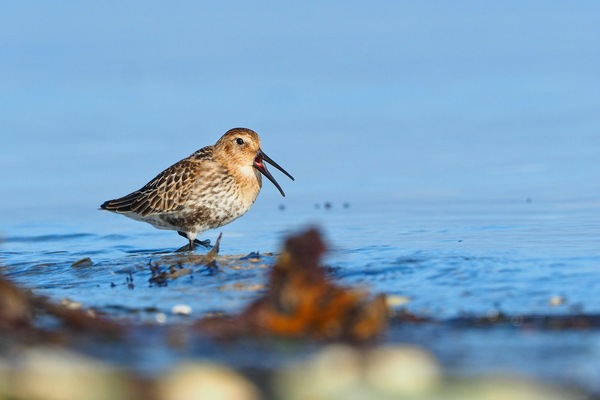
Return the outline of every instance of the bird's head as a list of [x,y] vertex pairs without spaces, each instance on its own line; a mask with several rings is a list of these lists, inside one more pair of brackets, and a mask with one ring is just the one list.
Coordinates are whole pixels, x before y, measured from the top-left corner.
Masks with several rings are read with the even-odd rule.
[[292,176],[262,151],[260,144],[260,139],[257,133],[247,128],[233,128],[225,133],[215,144],[215,156],[221,159],[230,167],[237,168],[241,171],[257,171],[261,173],[273,183],[285,198],[285,193],[266,167],[265,161],[282,172],[292,180],[295,180]]

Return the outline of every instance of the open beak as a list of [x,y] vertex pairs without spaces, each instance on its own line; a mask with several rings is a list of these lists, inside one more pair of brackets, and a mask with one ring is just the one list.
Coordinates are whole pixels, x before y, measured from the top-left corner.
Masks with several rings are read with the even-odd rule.
[[280,192],[283,197],[285,197],[285,193],[280,186],[267,169],[263,161],[267,162],[282,172],[292,180],[295,180],[290,174],[281,167],[269,157],[261,150],[259,149],[256,156],[254,161],[253,166],[272,182],[277,188]]

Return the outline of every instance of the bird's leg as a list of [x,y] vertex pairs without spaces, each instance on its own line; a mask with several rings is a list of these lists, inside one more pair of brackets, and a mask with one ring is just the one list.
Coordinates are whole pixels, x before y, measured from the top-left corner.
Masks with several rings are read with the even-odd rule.
[[190,238],[186,232],[181,231],[177,231],[178,234],[183,237],[187,238],[189,242],[189,247],[187,248],[191,251],[195,248],[194,244],[198,244],[208,249],[212,247],[210,244],[211,243],[210,239],[206,239],[202,241],[198,239],[190,239]]
[[184,237],[189,240],[187,241],[189,242],[187,248],[187,250],[185,246],[178,250],[178,251],[182,251],[186,250],[190,251],[190,252],[194,250],[194,240],[190,238],[186,232],[181,231],[177,231],[177,232],[180,236]]

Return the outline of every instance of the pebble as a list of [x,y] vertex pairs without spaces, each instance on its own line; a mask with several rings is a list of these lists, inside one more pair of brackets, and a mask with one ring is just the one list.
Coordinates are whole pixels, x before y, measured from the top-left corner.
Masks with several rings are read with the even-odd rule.
[[171,312],[176,315],[190,315],[192,311],[192,310],[191,306],[184,304],[177,304],[172,307]]
[[307,362],[296,364],[278,376],[276,387],[279,398],[295,399],[299,400],[308,398],[315,399],[376,399],[383,395],[393,398],[402,398],[430,391],[439,381],[441,374],[437,361],[427,353],[419,349],[404,346],[398,347],[386,346],[363,352],[349,346],[333,345],[327,347]]
[[64,298],[62,299],[61,300],[61,305],[67,309],[76,310],[82,309],[83,307],[82,303],[78,302],[75,301],[68,298]]
[[85,268],[93,266],[93,262],[90,257],[85,257],[75,262],[70,266],[73,268]]
[[442,375],[440,367],[435,359],[430,354],[419,348],[406,346],[382,346],[371,351],[366,355],[365,370],[365,380],[373,388],[384,393],[397,396],[413,396],[430,392],[440,383]]
[[387,295],[386,298],[386,303],[389,309],[390,308],[395,308],[403,306],[407,304],[411,301],[411,298],[407,296],[397,295]]
[[[389,400],[396,399],[429,400],[437,399],[452,400],[572,400],[590,398],[584,393],[544,384],[520,377],[480,375],[472,378],[448,378],[443,376],[439,363],[427,352],[417,347],[402,345],[389,345],[366,349],[359,349],[346,345],[336,344],[326,346],[307,360],[293,363],[273,372],[273,390],[269,398],[292,400]],[[145,384],[143,388],[125,371],[110,364],[66,350],[43,346],[15,352],[10,359],[0,357],[0,398],[59,400],[102,399],[124,400],[150,397],[157,400],[203,399],[222,400],[259,400],[263,398],[258,387],[248,379],[229,367],[209,362],[197,361],[182,362]]]
[[582,394],[520,378],[510,377],[491,377],[481,376],[470,379],[450,379],[444,376],[442,367],[432,355],[421,348],[403,345],[388,345],[362,351],[349,346],[337,345],[330,345],[305,361],[295,363],[284,368],[276,374],[274,382],[274,398],[293,400],[311,399],[316,400],[389,400],[396,399],[429,400],[437,399],[452,400],[573,400],[583,398]]
[[0,393],[0,398],[39,399],[52,400],[111,399],[118,400],[131,398],[130,388],[125,375],[119,370],[94,359],[66,350],[45,347],[30,349],[21,355],[12,367],[8,389],[8,393]]
[[219,400],[257,400],[261,399],[259,391],[252,382],[233,370],[221,365],[197,362],[181,363],[168,373],[160,378],[157,387],[156,398],[160,400],[204,399]]
[[565,298],[559,295],[554,295],[556,296],[552,296],[549,300],[549,304],[552,306],[559,306],[564,304],[565,302]]
[[159,324],[165,324],[167,320],[167,318],[166,314],[162,313],[157,313],[155,316],[155,321]]

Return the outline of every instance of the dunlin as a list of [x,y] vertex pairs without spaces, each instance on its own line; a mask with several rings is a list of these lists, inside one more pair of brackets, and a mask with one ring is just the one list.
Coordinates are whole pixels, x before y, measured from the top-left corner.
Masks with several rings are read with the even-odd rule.
[[189,240],[189,250],[193,250],[195,243],[204,243],[195,238],[205,230],[218,228],[231,222],[246,213],[256,199],[262,185],[261,174],[267,177],[277,188],[283,197],[285,193],[263,163],[268,162],[293,180],[292,176],[264,153],[261,149],[259,135],[253,131],[245,128],[235,128],[226,132],[214,145],[205,147],[176,163],[162,172],[140,189],[120,198],[104,202],[99,208],[124,215],[135,220],[146,222],[159,229],[174,230]]

